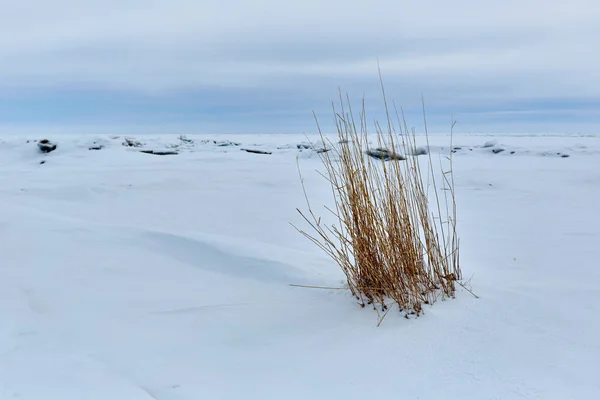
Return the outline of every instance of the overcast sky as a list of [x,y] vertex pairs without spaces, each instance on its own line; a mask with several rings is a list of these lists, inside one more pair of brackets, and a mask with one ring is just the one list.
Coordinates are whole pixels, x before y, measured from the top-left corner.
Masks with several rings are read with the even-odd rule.
[[365,0],[234,0],[0,0],[0,131],[70,131],[115,133],[160,132],[195,133],[314,132],[313,109],[327,127],[332,103],[339,87],[358,102],[364,94],[373,118],[381,108],[376,62],[379,58],[388,96],[404,107],[414,127],[423,128],[419,114],[421,93],[425,98],[432,130],[447,132],[453,114],[460,132],[545,132],[598,133],[600,124],[600,0],[401,0],[387,1]]

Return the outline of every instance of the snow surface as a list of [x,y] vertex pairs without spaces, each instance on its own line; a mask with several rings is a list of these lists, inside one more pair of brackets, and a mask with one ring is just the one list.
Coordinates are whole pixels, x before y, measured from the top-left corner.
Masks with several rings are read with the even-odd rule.
[[[600,211],[600,139],[596,137],[524,137],[461,135],[454,138],[462,270],[479,299],[460,289],[455,300],[436,303],[417,319],[405,319],[400,312],[390,312],[380,328],[375,311],[361,308],[345,290],[322,290],[293,287],[289,284],[342,286],[343,277],[334,264],[290,226],[290,221],[304,227],[295,207],[306,208],[297,169],[297,157],[314,209],[327,215],[322,206],[331,200],[317,155],[310,149],[297,149],[307,138],[288,135],[193,137],[195,143],[183,143],[175,136],[137,136],[146,149],[163,150],[178,147],[179,155],[157,156],[122,147],[123,138],[80,136],[49,137],[59,145],[55,152],[41,155],[32,137],[0,136],[0,399],[125,399],[130,400],[243,399],[600,399]],[[448,151],[448,136],[431,137],[433,156]],[[271,151],[271,155],[246,153],[241,148]],[[240,146],[214,143],[210,140],[239,142]],[[87,150],[95,142],[104,146],[103,150]]]

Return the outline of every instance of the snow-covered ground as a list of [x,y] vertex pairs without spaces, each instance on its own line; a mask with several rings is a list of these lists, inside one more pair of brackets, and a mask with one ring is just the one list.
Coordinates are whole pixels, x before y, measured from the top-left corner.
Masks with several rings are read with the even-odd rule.
[[[479,300],[460,288],[456,299],[437,303],[415,320],[390,312],[380,328],[375,311],[360,308],[346,291],[299,288],[290,285],[342,286],[343,277],[334,264],[289,224],[303,225],[295,207],[305,208],[296,155],[314,208],[320,212],[329,199],[327,183],[319,176],[320,162],[313,150],[296,148],[307,139],[301,136],[238,136],[190,137],[195,143],[183,143],[175,136],[138,136],[145,150],[177,150],[179,155],[157,156],[122,146],[123,138],[80,136],[50,137],[59,144],[55,152],[41,155],[33,137],[0,137],[0,399],[200,400],[207,399],[600,399],[600,137],[454,136],[455,168],[462,270]],[[433,154],[448,150],[449,137],[431,136]],[[244,152],[241,148],[272,152],[266,155]],[[226,139],[241,145],[218,146]],[[104,145],[101,150],[87,150],[91,145]]]

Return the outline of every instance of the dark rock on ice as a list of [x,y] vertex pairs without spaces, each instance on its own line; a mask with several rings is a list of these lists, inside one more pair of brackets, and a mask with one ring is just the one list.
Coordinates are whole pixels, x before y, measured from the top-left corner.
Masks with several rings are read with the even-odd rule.
[[317,153],[324,153],[329,151],[332,149],[325,147],[316,147],[312,144],[308,143],[301,143],[296,145],[296,148],[300,150],[300,151],[307,150],[313,150]]
[[251,149],[246,149],[242,148],[241,150],[249,153],[258,154],[269,155],[273,153],[271,152],[261,150]]
[[240,143],[234,142],[227,140],[223,140],[225,141],[213,141],[213,143],[220,147],[239,146],[240,146]]
[[165,151],[155,150],[140,150],[141,153],[156,155],[162,155],[160,156],[169,155],[178,155],[179,153],[175,151],[163,150]]
[[184,135],[180,135],[179,138],[180,141],[184,143],[191,144],[195,142],[192,139],[188,138]]
[[123,146],[128,147],[140,147],[144,144],[132,138],[125,138],[123,143],[122,144]]
[[427,148],[422,146],[423,147],[418,147],[414,149],[413,150],[412,155],[415,156],[426,155],[428,154],[428,150]]
[[386,161],[391,160],[406,160],[406,158],[394,152],[384,148],[377,148],[373,150],[370,149],[366,151],[366,154],[374,158]]
[[41,151],[45,153],[48,153],[53,151],[57,149],[57,144],[53,143],[46,139],[43,139],[39,141],[38,146]]

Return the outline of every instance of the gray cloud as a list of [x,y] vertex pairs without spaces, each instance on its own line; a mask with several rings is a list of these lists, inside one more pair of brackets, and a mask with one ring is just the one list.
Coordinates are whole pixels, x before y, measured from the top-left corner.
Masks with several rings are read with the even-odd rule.
[[[264,107],[275,107],[271,112],[278,113],[277,105],[286,97],[296,97],[285,104],[305,108],[309,102],[323,104],[335,97],[338,85],[356,95],[377,96],[377,58],[390,92],[400,101],[416,107],[421,92],[439,108],[469,109],[483,103],[489,105],[487,112],[502,111],[509,101],[532,101],[543,99],[597,99],[600,92],[600,54],[597,50],[596,38],[600,37],[600,4],[595,0],[521,0],[487,1],[459,0],[451,2],[440,0],[404,1],[308,0],[298,1],[106,0],[70,1],[21,0],[2,5],[0,16],[0,90],[41,89],[55,90],[65,87],[80,86],[101,90],[128,91],[153,96],[189,91],[208,91],[214,95],[215,89],[255,91],[245,101],[261,93],[277,94],[272,100],[264,99]],[[240,102],[239,98],[226,98],[222,101]]]

